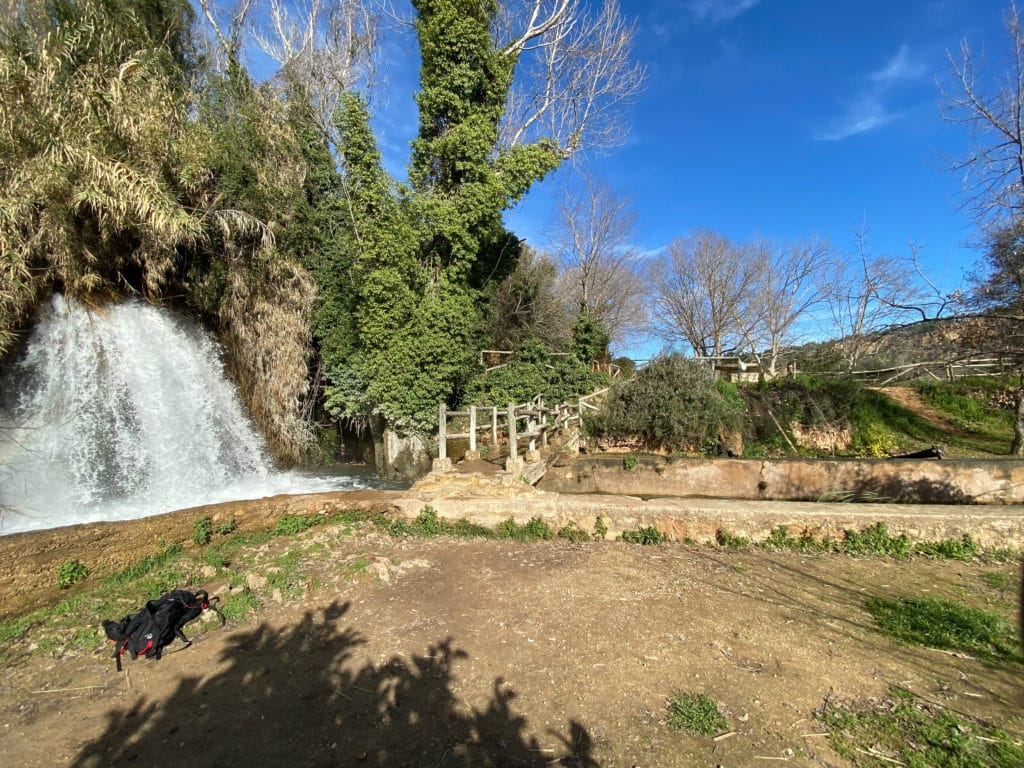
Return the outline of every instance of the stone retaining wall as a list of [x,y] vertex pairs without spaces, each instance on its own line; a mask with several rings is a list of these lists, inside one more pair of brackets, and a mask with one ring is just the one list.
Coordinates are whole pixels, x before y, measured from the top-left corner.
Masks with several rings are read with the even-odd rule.
[[622,456],[610,457],[581,457],[567,467],[552,467],[539,486],[543,490],[569,494],[592,493],[645,497],[686,497],[802,501],[872,501],[911,504],[1024,504],[1024,462],[1009,460],[794,460],[718,459],[647,460],[631,470],[624,469]]

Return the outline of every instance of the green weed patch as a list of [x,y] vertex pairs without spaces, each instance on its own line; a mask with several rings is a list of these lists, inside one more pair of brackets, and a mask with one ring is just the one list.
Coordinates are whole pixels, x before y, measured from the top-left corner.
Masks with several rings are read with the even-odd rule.
[[651,546],[660,544],[665,541],[664,535],[656,528],[652,526],[646,526],[636,530],[623,532],[619,538],[624,542],[646,546]]
[[666,724],[675,730],[684,731],[705,735],[713,735],[728,728],[729,722],[712,699],[704,693],[679,693],[668,703]]
[[836,752],[858,768],[878,768],[882,766],[903,765],[912,768],[1016,768],[1024,764],[1024,742],[1020,736],[951,712],[933,704],[923,702],[905,690],[893,689],[892,700],[875,706],[859,708],[842,705],[830,699],[815,716],[828,728],[830,744]]
[[894,600],[881,597],[870,597],[864,604],[880,631],[903,643],[962,652],[989,662],[1018,663],[1024,661],[1021,655],[1017,634],[1009,622],[994,613],[942,599],[929,597]]

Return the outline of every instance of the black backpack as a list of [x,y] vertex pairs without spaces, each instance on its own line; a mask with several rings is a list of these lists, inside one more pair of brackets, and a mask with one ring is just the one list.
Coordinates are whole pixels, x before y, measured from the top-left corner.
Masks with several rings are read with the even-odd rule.
[[194,593],[179,589],[166,593],[157,599],[148,601],[142,609],[117,621],[105,620],[103,625],[107,638],[115,643],[114,653],[117,669],[121,670],[121,657],[126,650],[134,660],[141,655],[147,658],[161,659],[163,649],[178,636],[186,645],[191,643],[182,631],[184,625],[196,618],[211,604],[208,594],[204,589]]

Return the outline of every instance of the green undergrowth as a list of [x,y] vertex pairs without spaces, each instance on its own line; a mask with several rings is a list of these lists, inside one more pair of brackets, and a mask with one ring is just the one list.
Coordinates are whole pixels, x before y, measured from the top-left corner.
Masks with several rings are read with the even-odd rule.
[[1024,740],[1022,736],[924,701],[904,689],[893,688],[889,700],[862,705],[840,703],[830,697],[816,715],[828,730],[830,744],[837,753],[857,768],[879,768],[883,766],[902,765],[911,768],[1017,768],[1024,764]]
[[[838,428],[850,430],[851,444],[837,451],[841,456],[880,457],[940,444],[951,454],[961,456],[1006,456],[1012,437],[1012,417],[1005,394],[1013,383],[1004,378],[971,378],[952,381],[932,381],[916,383],[913,388],[925,402],[953,426],[933,422],[886,395],[848,377],[803,375],[739,388],[746,402],[748,423],[745,431],[744,454],[753,457],[794,455],[793,440],[781,431],[782,425],[799,424],[805,429]],[[801,456],[831,455],[830,451],[804,447],[795,452]]]
[[[902,559],[917,556],[939,559],[965,561],[979,560],[985,562],[999,563],[1011,561],[1020,556],[1020,552],[1008,549],[983,549],[968,533],[961,537],[931,542],[913,542],[904,534],[892,535],[885,523],[878,522],[859,531],[848,529],[839,537],[818,537],[807,531],[795,536],[784,525],[773,529],[769,537],[756,545],[763,548],[814,553],[836,553],[840,554],[886,556]],[[735,546],[735,538],[726,532],[719,531],[719,543]]]
[[897,600],[875,596],[865,600],[865,606],[881,632],[902,643],[963,653],[990,663],[1003,664],[1024,662],[1020,649],[1020,642],[1016,630],[1006,619],[992,612],[936,597],[907,597]]
[[948,381],[927,381],[918,383],[915,388],[923,401],[941,414],[944,418],[969,434],[952,437],[954,442],[959,441],[966,447],[989,453],[1005,454],[1012,438],[1013,420],[1012,404],[1013,400],[1012,392],[1017,386],[1016,377],[970,377]]
[[[92,575],[84,582],[74,582],[88,563],[65,567],[66,597],[54,605],[0,622],[0,663],[27,650],[57,655],[75,649],[95,649],[103,645],[102,620],[120,618],[170,589],[220,582],[228,586],[219,608],[228,621],[243,621],[259,609],[264,601],[279,591],[282,598],[292,599],[319,585],[321,576],[335,567],[324,560],[330,553],[321,535],[314,541],[303,535],[314,528],[328,528],[329,535],[345,539],[368,530],[394,537],[436,537],[477,538],[523,542],[561,540],[574,543],[605,539],[609,528],[600,516],[590,532],[574,522],[555,529],[537,516],[523,523],[510,518],[491,528],[464,520],[447,521],[428,505],[412,520],[363,511],[346,511],[328,515],[283,515],[267,530],[238,532],[233,520],[215,526],[210,518],[198,518],[190,542],[173,542],[113,573]],[[969,537],[934,543],[911,543],[903,536],[892,536],[881,522],[862,531],[847,531],[842,538],[817,539],[806,533],[796,537],[780,526],[767,541],[755,545],[722,529],[716,537],[719,546],[736,549],[752,546],[808,552],[905,557],[915,556],[1003,563],[1020,553],[983,551]],[[658,545],[666,541],[666,535],[652,526],[622,533],[619,540],[638,545]],[[336,572],[347,578],[365,576],[370,560],[359,569],[359,559],[336,564]],[[266,583],[251,590],[245,576],[252,571],[266,572]],[[1008,588],[999,575],[990,575],[994,587]],[[275,540],[288,540],[286,546],[272,545]]]

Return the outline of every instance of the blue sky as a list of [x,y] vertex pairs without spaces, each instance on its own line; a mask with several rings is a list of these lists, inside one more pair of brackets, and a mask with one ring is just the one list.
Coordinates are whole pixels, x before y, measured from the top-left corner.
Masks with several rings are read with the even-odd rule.
[[[967,245],[973,232],[969,215],[960,211],[960,178],[948,169],[948,157],[963,154],[969,139],[964,129],[942,119],[938,84],[950,82],[947,52],[957,53],[964,38],[983,57],[987,75],[1004,73],[1008,46],[1003,26],[1004,0],[622,0],[623,12],[638,21],[637,50],[649,73],[647,88],[632,110],[628,142],[607,156],[588,158],[587,166],[620,195],[631,198],[638,217],[637,246],[651,253],[694,228],[711,228],[739,241],[760,235],[785,240],[827,235],[839,250],[853,250],[852,230],[865,221],[870,227],[868,246],[875,253],[907,253],[910,239],[921,245],[923,259],[951,288],[974,263],[978,253]],[[412,105],[414,42],[387,41],[388,94],[377,106],[379,135],[393,169],[401,172],[416,125]],[[544,230],[564,185],[575,180],[568,168],[541,183],[506,219],[511,229],[539,248],[545,245]]]
[[[589,163],[597,175],[622,195],[631,197],[639,218],[638,245],[653,252],[691,229],[708,227],[740,241],[757,234],[787,240],[812,235],[828,236],[841,251],[853,249],[852,229],[865,220],[870,227],[868,246],[875,253],[907,253],[910,239],[920,244],[924,261],[951,286],[974,264],[978,253],[966,245],[973,233],[970,217],[961,211],[961,181],[949,168],[948,156],[962,155],[970,140],[963,128],[942,119],[938,84],[950,82],[947,51],[958,53],[963,38],[984,58],[987,75],[1005,72],[1007,48],[1002,0],[654,0],[624,0],[623,10],[638,19],[638,49],[649,70],[648,87],[632,112],[630,140],[613,154]],[[507,218],[511,229],[541,246],[543,226],[566,172],[540,186]]]
[[[759,234],[786,241],[812,236],[829,237],[836,250],[854,252],[853,228],[868,224],[868,249],[875,254],[908,254],[910,240],[918,244],[923,263],[946,289],[955,289],[980,255],[970,244],[975,228],[962,206],[961,179],[949,169],[950,157],[963,156],[971,142],[965,128],[942,119],[939,85],[952,86],[948,52],[958,55],[961,41],[967,40],[988,81],[1007,72],[1009,47],[1003,23],[1005,0],[621,0],[624,14],[637,20],[637,53],[648,69],[648,85],[631,112],[628,142],[605,156],[586,158],[588,168],[621,196],[631,198],[638,217],[636,246],[654,254],[674,238],[694,229],[710,228],[740,242]],[[375,96],[375,126],[389,169],[402,177],[416,125],[417,52],[412,34],[385,37],[382,73],[388,88]],[[564,187],[579,177],[567,167],[535,187],[524,202],[505,216],[509,228],[543,250],[545,232]]]

